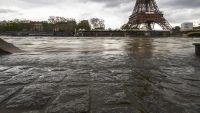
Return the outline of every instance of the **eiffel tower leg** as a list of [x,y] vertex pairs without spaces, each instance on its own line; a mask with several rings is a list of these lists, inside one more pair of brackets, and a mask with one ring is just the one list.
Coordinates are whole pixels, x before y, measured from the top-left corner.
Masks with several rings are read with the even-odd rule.
[[152,23],[152,29],[156,28],[155,27],[155,23]]
[[147,22],[149,23],[146,23],[146,26],[147,30],[152,30],[152,27],[151,24],[152,26],[151,22]]
[[157,5],[155,0],[136,0],[135,8],[134,9],[132,14],[129,19],[130,24],[134,24],[132,25],[136,28],[140,28],[138,27],[139,25],[137,24],[144,24],[146,28],[146,29],[151,30],[155,29],[154,28],[154,24],[157,23],[161,26],[163,30],[171,30],[172,27],[171,26],[167,20],[163,17],[163,14],[159,9]]
[[138,30],[140,28],[140,24],[137,24],[136,27]]
[[131,30],[136,29],[136,25],[130,24],[129,25],[129,30]]

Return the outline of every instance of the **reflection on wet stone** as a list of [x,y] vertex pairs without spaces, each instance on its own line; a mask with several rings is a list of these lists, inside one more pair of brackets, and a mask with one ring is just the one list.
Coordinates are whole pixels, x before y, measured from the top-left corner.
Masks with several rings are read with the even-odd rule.
[[[67,38],[62,38],[48,37],[40,38],[28,37],[30,38],[17,37],[17,39],[8,37],[7,40],[17,45],[22,49],[29,52],[9,55],[4,56],[0,56],[0,113],[199,113],[200,109],[200,63],[200,59],[194,55],[192,43],[200,40],[196,39],[154,38],[145,38],[141,39],[137,38],[87,38],[83,39]],[[27,45],[29,43],[32,45]]]

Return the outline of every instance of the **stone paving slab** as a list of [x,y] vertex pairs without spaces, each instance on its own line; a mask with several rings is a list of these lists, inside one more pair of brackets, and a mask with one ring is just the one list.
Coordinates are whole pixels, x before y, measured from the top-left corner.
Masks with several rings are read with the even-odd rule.
[[56,84],[44,83],[40,84],[37,84],[31,85],[24,87],[22,91],[14,97],[9,100],[6,104],[6,108],[11,109],[39,109],[45,106],[48,102],[55,94]]
[[103,84],[104,83],[100,84],[95,84],[92,86],[91,95],[92,98],[91,103],[91,112],[97,113],[109,113],[107,112],[116,113],[138,113],[131,105],[131,103],[126,94],[123,88],[124,86],[123,84],[111,83]]
[[27,112],[22,112],[25,113],[40,113],[40,111],[29,111]]
[[68,87],[64,90],[60,91],[60,93],[59,95],[52,103],[47,109],[45,113],[76,113],[88,113],[89,111],[89,91],[88,87],[75,87],[71,88]]
[[27,71],[29,72],[24,72],[9,79],[3,82],[3,84],[26,84],[30,83],[36,79],[40,76],[42,76],[40,74],[36,73],[33,71]]
[[0,72],[7,70],[8,69],[12,67],[0,66]]
[[23,87],[2,87],[1,85],[0,91],[1,89],[0,96],[0,103],[1,103],[10,97],[22,88]]
[[67,72],[63,71],[64,72],[60,72],[50,71],[52,72],[47,72],[42,74],[42,76],[40,76],[36,82],[43,83],[58,83],[62,81],[63,81],[63,79],[67,76]]

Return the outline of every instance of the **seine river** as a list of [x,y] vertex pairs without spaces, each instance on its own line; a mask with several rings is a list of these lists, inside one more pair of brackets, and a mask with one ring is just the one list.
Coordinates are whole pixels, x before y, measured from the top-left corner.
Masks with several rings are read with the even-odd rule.
[[0,57],[0,113],[59,113],[200,113],[200,57],[195,56],[193,43],[200,42],[200,38],[149,38],[101,37],[40,37],[0,37],[27,52],[21,53],[17,53]]

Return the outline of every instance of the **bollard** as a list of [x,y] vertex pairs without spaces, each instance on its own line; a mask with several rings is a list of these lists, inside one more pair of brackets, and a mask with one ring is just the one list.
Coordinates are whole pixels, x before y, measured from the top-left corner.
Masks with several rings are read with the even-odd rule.
[[193,43],[194,46],[195,44],[195,54],[198,56],[200,56],[200,43]]

